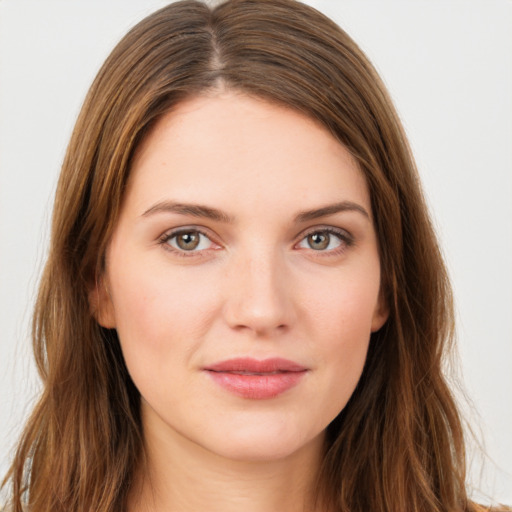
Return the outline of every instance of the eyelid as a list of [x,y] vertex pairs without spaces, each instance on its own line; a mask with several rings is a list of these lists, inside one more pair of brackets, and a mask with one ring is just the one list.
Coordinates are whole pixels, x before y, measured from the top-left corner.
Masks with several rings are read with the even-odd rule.
[[317,225],[310,227],[303,231],[298,237],[299,241],[311,234],[319,232],[326,232],[335,234],[340,236],[341,238],[353,240],[353,236],[348,230],[334,226],[330,225]]
[[[223,246],[215,240],[216,237],[211,234],[210,230],[202,226],[192,225],[187,225],[170,229],[166,231],[158,237],[158,243],[165,247],[164,249],[180,256],[190,257],[193,256],[200,256],[211,250],[218,250]],[[355,242],[353,235],[345,229],[329,225],[316,225],[308,228],[299,235],[293,246],[295,248],[308,236],[315,233],[328,233],[336,236],[342,241],[342,246],[334,249],[323,251],[310,250],[320,255],[329,255],[341,253],[354,244]],[[188,232],[196,232],[206,237],[215,247],[210,247],[206,249],[186,251],[175,248],[167,243],[170,239],[182,233]]]
[[345,229],[328,225],[316,225],[307,229],[300,234],[297,241],[294,245],[295,247],[311,234],[318,233],[328,233],[337,236],[342,242],[344,246],[325,251],[316,251],[313,249],[310,250],[320,255],[326,255],[337,254],[347,249],[347,247],[354,245],[355,241],[354,236],[350,232]]
[[[202,255],[206,252],[212,250],[216,250],[220,248],[220,244],[214,240],[214,238],[207,229],[196,225],[189,226],[182,226],[168,230],[158,237],[158,243],[163,246],[164,249],[176,255],[187,257],[197,257]],[[194,232],[204,236],[209,240],[211,244],[215,245],[217,247],[210,247],[206,249],[188,251],[179,249],[170,245],[168,241],[180,234]]]

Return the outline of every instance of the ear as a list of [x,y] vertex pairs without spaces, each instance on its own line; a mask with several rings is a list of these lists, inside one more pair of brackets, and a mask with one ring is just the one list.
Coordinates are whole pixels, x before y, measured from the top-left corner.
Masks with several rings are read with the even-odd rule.
[[382,291],[382,289],[379,293],[378,301],[373,314],[371,326],[371,331],[372,333],[376,332],[381,329],[387,320],[389,316],[389,308],[386,300]]
[[97,278],[95,283],[89,291],[88,299],[91,313],[99,324],[103,327],[113,329],[111,328],[116,328],[115,313],[114,307],[105,276],[101,276]]

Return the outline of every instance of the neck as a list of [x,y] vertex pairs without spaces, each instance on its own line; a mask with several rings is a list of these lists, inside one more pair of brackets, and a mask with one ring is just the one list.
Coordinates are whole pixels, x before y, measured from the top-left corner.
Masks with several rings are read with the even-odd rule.
[[162,512],[177,511],[184,512],[202,510],[213,512],[300,512],[304,510],[312,511],[315,486],[323,448],[323,436],[313,439],[298,451],[283,458],[272,460],[232,460],[211,452],[174,432],[166,432],[164,438],[150,428],[145,430],[146,446],[146,458],[144,466],[140,467],[128,501],[128,512]]

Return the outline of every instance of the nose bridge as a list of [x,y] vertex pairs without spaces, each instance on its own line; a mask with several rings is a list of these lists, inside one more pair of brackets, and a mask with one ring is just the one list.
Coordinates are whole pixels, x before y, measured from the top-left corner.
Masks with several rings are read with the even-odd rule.
[[293,316],[290,289],[287,283],[287,271],[282,256],[274,248],[267,246],[253,247],[242,250],[236,255],[228,285],[226,305],[226,318],[231,327],[250,330],[258,334],[270,333],[275,330],[282,330],[290,325]]

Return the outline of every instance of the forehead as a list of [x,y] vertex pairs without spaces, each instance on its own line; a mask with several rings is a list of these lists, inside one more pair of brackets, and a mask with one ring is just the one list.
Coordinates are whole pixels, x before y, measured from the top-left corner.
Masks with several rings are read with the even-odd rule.
[[369,209],[369,198],[365,180],[352,155],[319,123],[295,110],[235,92],[223,92],[195,97],[180,103],[160,119],[138,149],[133,162],[127,195],[141,204],[149,201],[164,200],[170,195],[179,200],[221,205],[226,209],[235,208],[241,204],[246,208],[260,208],[268,203],[285,205],[301,202],[303,207],[314,206],[321,202],[358,201]]

